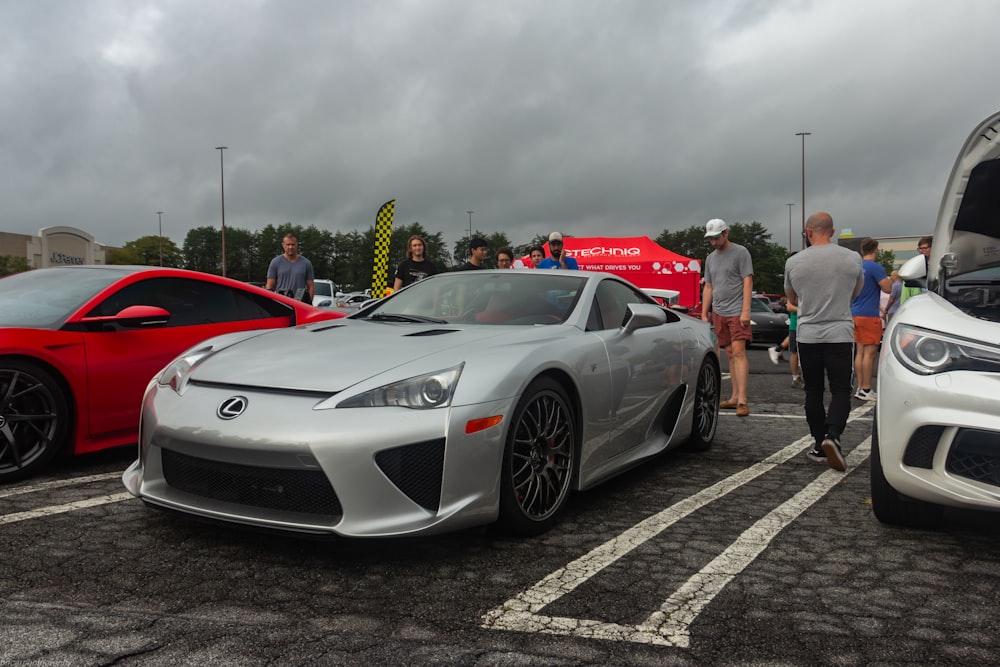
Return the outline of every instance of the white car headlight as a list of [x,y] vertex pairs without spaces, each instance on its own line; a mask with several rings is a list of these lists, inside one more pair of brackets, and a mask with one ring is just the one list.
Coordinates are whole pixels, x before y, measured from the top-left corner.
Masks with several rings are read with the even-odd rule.
[[159,385],[171,387],[178,395],[183,395],[187,382],[195,368],[215,351],[211,346],[195,348],[187,352],[173,361],[161,372],[156,380]]
[[429,409],[449,406],[464,365],[463,363],[457,366],[439,371],[418,376],[379,387],[346,399],[338,404],[337,408],[376,407],[396,406],[417,409]]
[[894,329],[891,344],[891,349],[895,357],[910,370],[917,374],[926,375],[958,370],[968,370],[1000,372],[1000,349],[982,343],[927,329],[908,325],[899,325]]

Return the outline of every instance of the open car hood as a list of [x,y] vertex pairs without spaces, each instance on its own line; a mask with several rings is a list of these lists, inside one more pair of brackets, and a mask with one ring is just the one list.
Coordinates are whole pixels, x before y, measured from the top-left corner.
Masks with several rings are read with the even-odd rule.
[[939,211],[929,263],[928,282],[932,285],[937,283],[943,259],[950,275],[961,274],[988,266],[1000,264],[1000,110],[980,123],[970,135],[961,149],[948,181]]

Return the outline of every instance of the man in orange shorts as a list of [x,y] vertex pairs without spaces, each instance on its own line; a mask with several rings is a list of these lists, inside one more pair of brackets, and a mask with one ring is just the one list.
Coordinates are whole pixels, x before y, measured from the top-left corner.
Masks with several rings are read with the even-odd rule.
[[749,369],[746,347],[751,341],[750,308],[753,286],[753,271],[751,255],[746,248],[729,240],[728,226],[722,219],[712,219],[706,225],[706,237],[714,250],[705,259],[704,270],[705,285],[702,300],[702,320],[709,322],[709,308],[712,308],[712,322],[720,345],[726,352],[733,389],[731,397],[719,404],[722,409],[736,409],[736,415],[741,417],[749,415],[747,392]]
[[851,309],[854,322],[855,352],[854,364],[858,387],[855,397],[861,400],[874,401],[878,398],[872,387],[872,377],[882,335],[882,328],[880,316],[880,292],[890,293],[891,282],[884,269],[876,260],[878,249],[878,243],[875,239],[868,237],[861,242],[862,265],[864,277],[864,284],[860,292],[852,301]]

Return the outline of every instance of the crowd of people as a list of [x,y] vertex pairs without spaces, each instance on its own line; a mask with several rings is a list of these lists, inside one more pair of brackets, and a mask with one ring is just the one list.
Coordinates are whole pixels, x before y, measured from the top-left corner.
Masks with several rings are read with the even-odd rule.
[[[814,444],[806,456],[840,471],[847,469],[840,440],[851,409],[851,397],[872,402],[877,400],[872,380],[884,328],[903,301],[921,290],[904,286],[895,270],[888,276],[878,260],[878,241],[865,237],[858,252],[834,243],[833,218],[828,212],[816,212],[805,223],[807,248],[788,257],[784,273],[785,307],[789,315],[789,337],[768,351],[772,363],[778,364],[788,349],[793,386],[805,389],[804,412]],[[752,342],[751,303],[753,296],[753,263],[749,250],[729,239],[729,227],[722,218],[706,222],[705,237],[713,249],[704,262],[701,320],[711,322],[729,363],[731,393],[719,406],[741,417],[749,416],[749,363],[745,349]],[[268,271],[266,288],[312,300],[314,278],[310,261],[299,254],[296,236],[288,233],[283,240],[283,253],[272,260]],[[426,241],[416,234],[408,239],[406,257],[397,267],[393,291],[439,272],[435,264],[426,257]],[[548,258],[542,246],[530,247],[524,268],[578,270],[577,261],[565,253],[562,233],[553,231],[548,237]],[[469,240],[469,258],[458,270],[484,270],[490,247],[484,238],[476,236]],[[513,269],[516,260],[512,248],[504,246],[495,251],[495,265],[501,269]],[[926,235],[918,241],[918,251],[927,259],[933,239]],[[827,385],[830,393],[829,405],[824,403]]]

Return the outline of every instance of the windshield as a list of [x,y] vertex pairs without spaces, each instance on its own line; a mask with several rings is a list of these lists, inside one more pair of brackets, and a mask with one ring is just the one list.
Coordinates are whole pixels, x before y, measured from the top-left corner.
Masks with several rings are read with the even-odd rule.
[[325,282],[319,281],[314,281],[314,296],[333,296],[332,283]]
[[68,317],[99,291],[123,277],[123,271],[112,269],[105,270],[90,268],[52,268],[32,270],[4,277],[0,281],[0,326],[54,329],[59,328]]
[[564,321],[575,306],[587,277],[558,275],[545,271],[512,271],[469,271],[440,274],[420,281],[364,310],[356,316],[375,320],[475,324],[531,325],[538,324],[556,324]]
[[765,301],[756,297],[751,300],[751,312],[761,312],[774,313],[773,308]]

